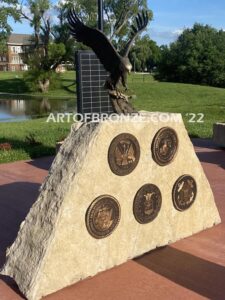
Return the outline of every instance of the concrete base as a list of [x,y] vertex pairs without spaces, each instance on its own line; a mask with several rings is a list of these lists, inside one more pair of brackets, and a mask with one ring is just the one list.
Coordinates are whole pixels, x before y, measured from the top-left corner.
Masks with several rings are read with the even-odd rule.
[[[29,300],[36,300],[44,296],[87,277],[112,267],[157,247],[162,246],[193,234],[220,222],[220,218],[214,202],[212,191],[196,156],[180,115],[170,115],[167,122],[153,120],[151,112],[146,119],[134,117],[136,121],[129,119],[118,121],[106,121],[99,123],[83,124],[78,130],[72,130],[70,135],[63,144],[42,187],[40,195],[22,224],[16,240],[7,253],[7,260],[2,273],[15,279],[20,289]],[[121,208],[121,216],[119,224],[112,234],[106,238],[97,240],[88,233],[85,222],[85,216],[88,208],[95,198],[105,194],[111,195],[117,199]],[[114,137],[125,132],[134,135],[139,142],[141,151],[139,163],[132,173],[126,176],[118,176],[112,173],[109,167],[107,158],[109,146]],[[162,206],[157,218],[147,224],[141,224],[136,221],[133,214],[133,205],[134,197],[141,186],[147,183],[158,185],[162,195]],[[177,133],[179,141],[179,147],[178,152],[173,162],[163,167],[156,164],[151,155],[151,143],[157,131],[166,126],[173,128]],[[172,202],[172,190],[177,178],[187,173],[196,179],[198,193],[195,202],[188,210],[181,212],[175,209]],[[162,114],[158,113],[156,118],[165,120],[165,114],[161,119]]]
[[225,147],[225,123],[215,123],[217,124],[213,124],[213,140],[216,144],[220,146]]

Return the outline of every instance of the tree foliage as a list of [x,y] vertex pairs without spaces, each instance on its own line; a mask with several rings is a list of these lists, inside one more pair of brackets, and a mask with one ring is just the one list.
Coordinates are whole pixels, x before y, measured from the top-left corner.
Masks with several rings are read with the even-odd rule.
[[[23,56],[24,61],[29,65],[29,70],[25,77],[35,83],[32,87],[36,84],[39,89],[46,92],[51,82],[52,75],[59,64],[63,61],[73,61],[75,50],[86,48],[81,44],[77,43],[71,38],[67,21],[68,9],[74,7],[81,20],[86,24],[92,27],[97,27],[97,1],[83,0],[59,0],[56,5],[54,0],[0,0],[8,5],[0,12],[0,26],[4,28],[4,32],[10,33],[11,28],[8,23],[8,17],[2,17],[5,11],[7,16],[11,16],[16,20],[27,20],[33,29],[34,42],[34,46],[31,52]],[[104,31],[119,50],[124,45],[129,38],[130,27],[135,21],[135,16],[143,9],[147,9],[147,0],[104,0]],[[141,60],[141,69],[144,63],[142,60],[148,61],[150,65],[149,59],[146,58],[147,54],[137,54],[138,64]],[[143,46],[145,40],[143,40],[140,49],[146,52],[148,47]],[[149,9],[149,19],[152,20],[152,13]],[[150,49],[154,48],[152,44]],[[55,17],[57,14],[57,21]],[[149,45],[150,42],[146,40]]]
[[[131,24],[134,24],[137,13],[144,9],[148,9],[147,4],[147,0],[104,0],[104,32],[110,40],[112,40],[117,49],[120,50],[125,43],[129,37],[130,30]],[[97,1],[81,0],[66,0],[68,1],[59,2],[58,6],[60,24],[54,27],[59,34],[62,30],[64,34],[59,36],[67,36],[68,31],[67,20],[67,14],[69,8],[74,7],[77,14],[83,23],[91,27],[97,27],[97,22],[98,18],[97,11]],[[78,49],[86,48],[81,44],[76,43],[75,47]],[[153,16],[152,10],[148,10],[149,20],[151,20]]]
[[[137,13],[144,9],[148,9],[147,4],[147,0],[104,0],[103,4],[104,16],[104,31],[112,41],[114,39],[118,41],[121,37],[126,37]],[[97,1],[83,0],[66,0],[59,3],[58,7],[62,10],[67,13],[68,8],[74,7],[77,14],[82,21],[87,25],[93,27],[97,27],[98,14],[97,5]],[[150,20],[152,17],[152,13],[149,9]]]
[[39,48],[34,50],[33,53],[26,58],[25,59],[30,68],[25,74],[24,78],[25,78],[28,85],[31,90],[40,90],[43,92],[48,92],[49,87],[54,88],[58,83],[58,76],[55,71],[65,53],[65,48],[64,44],[60,43],[55,43],[51,42],[53,43],[48,43],[47,48],[47,55],[45,49]]
[[[105,23],[105,32],[108,33],[110,40],[114,39],[119,40],[124,38],[129,32],[130,26],[134,21],[135,16],[142,10],[147,10],[147,1],[145,0],[104,0]],[[153,18],[151,14],[150,19]]]
[[[84,46],[74,41],[70,36],[67,20],[68,10],[72,7],[74,7],[76,12],[82,21],[86,24],[93,27],[97,27],[97,1],[83,0],[70,0],[58,2],[54,9],[57,13],[58,19],[58,24],[53,24],[50,17],[46,17],[46,13],[51,6],[52,8],[50,0],[26,0],[32,16],[28,16],[22,13],[23,17],[30,21],[31,26],[34,28],[35,38],[36,44],[42,44],[45,50],[44,55],[44,60],[41,58],[41,65],[39,65],[39,69],[45,70],[49,75],[50,70],[63,60],[64,61],[73,60],[75,49],[83,49]],[[130,26],[135,20],[137,13],[143,9],[147,9],[147,0],[104,0],[104,7],[105,17],[104,24],[104,30],[116,45],[123,45],[129,37]],[[55,55],[55,64],[43,63],[50,61],[48,44],[54,42],[56,44],[63,44],[65,48],[65,51],[61,51],[59,56],[60,60],[57,60]],[[34,61],[31,59],[28,64],[34,69],[39,70],[33,65]],[[46,80],[41,73],[41,88],[43,85]],[[149,10],[149,18],[152,19],[152,12]],[[40,51],[38,51],[38,55],[40,55]]]
[[136,71],[153,71],[157,66],[160,60],[161,54],[160,46],[159,48],[156,43],[156,42],[152,41],[148,35],[146,35],[142,37],[139,37],[135,44],[130,53],[130,60],[133,66],[133,70]]
[[196,23],[191,29],[185,29],[176,42],[172,43],[169,47],[166,46],[162,48],[162,58],[158,70],[159,71],[158,78],[168,81],[172,81],[188,83],[192,83],[209,85],[221,87],[225,87],[225,53],[224,49],[225,43],[225,32],[221,30],[217,30],[208,25],[204,26]]
[[0,5],[0,53],[4,53],[6,50],[6,44],[7,38],[11,32],[12,30],[11,26],[10,26],[8,21],[9,17],[13,18],[15,22],[20,20],[20,15],[17,9],[18,1],[19,0],[1,0]]
[[25,75],[25,78],[30,88],[33,90],[39,89],[43,92],[47,92],[51,84],[52,88],[56,82],[57,74],[56,76],[55,71],[59,65],[62,61],[66,52],[65,46],[62,42],[54,40],[53,31],[53,21],[51,17],[51,9],[53,9],[52,3],[48,0],[27,0],[26,5],[28,12],[24,10],[24,6],[21,6],[20,11],[21,17],[29,21],[30,25],[34,30],[34,46],[29,53],[25,53],[23,60],[29,65],[29,69]]
[[76,47],[75,39],[71,38],[67,20],[68,10],[73,7],[73,1],[67,0],[69,1],[58,2],[58,3],[54,8],[57,15],[58,23],[54,24],[53,24],[51,32],[53,38],[55,43],[63,43],[65,47],[65,53],[63,57],[62,56],[62,61],[68,62],[72,62],[74,59],[74,55]]

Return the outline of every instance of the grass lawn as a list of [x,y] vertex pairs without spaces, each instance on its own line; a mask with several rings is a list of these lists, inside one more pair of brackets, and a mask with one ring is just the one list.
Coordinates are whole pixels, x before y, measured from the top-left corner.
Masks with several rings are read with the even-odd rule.
[[[31,92],[27,87],[23,79],[23,76],[24,72],[6,72],[0,71],[0,93],[24,94],[35,96],[43,96],[43,94],[39,92]],[[61,75],[61,85],[59,88],[52,90],[45,94],[45,96],[56,98],[64,97],[68,97],[69,98],[74,97],[75,93],[76,86],[75,83],[75,72],[73,71],[69,71],[62,74]]]
[[[131,89],[130,93],[136,94],[136,99],[132,102],[138,109],[151,111],[174,112],[181,113],[190,136],[194,137],[211,138],[212,136],[212,129],[213,123],[220,121],[221,122],[225,122],[225,89],[206,86],[176,83],[158,82],[150,79],[150,77],[143,80],[143,76],[140,76],[139,81],[135,77],[132,83],[132,78],[130,79],[129,86]],[[201,117],[203,113],[202,122],[197,122]],[[190,114],[196,114],[194,116]]]
[[[222,122],[225,121],[225,89],[216,88],[196,85],[160,82],[154,81],[150,75],[132,74],[128,80],[129,93],[137,95],[133,102],[134,106],[140,110],[171,112],[176,112],[181,113],[190,136],[195,137],[210,138],[212,135],[212,124],[218,121]],[[65,123],[46,123],[44,119],[38,119],[29,121],[13,123],[0,123],[0,143],[9,142],[12,146],[13,150],[7,151],[0,150],[0,163],[43,156],[47,155],[51,155],[55,153],[55,142],[68,134],[71,124]],[[6,73],[0,72],[0,92],[6,92],[17,93],[18,85],[21,93],[27,93],[23,81],[21,73]],[[56,97],[74,97],[75,85],[74,76],[74,72],[67,72],[62,75],[61,86],[58,90],[48,92],[48,96]],[[39,145],[32,145],[25,139],[28,134],[35,134],[36,140],[42,144]],[[202,123],[196,122],[202,115],[198,115],[203,113]],[[195,114],[194,122],[190,122],[192,115],[190,114]]]
[[[3,150],[0,150],[0,163],[33,158],[44,156],[53,155],[55,154],[55,146],[56,142],[61,140],[67,136],[70,130],[71,124],[67,123],[55,123],[51,122],[47,123],[45,118],[22,122],[8,123],[0,123],[0,143],[10,143],[12,146],[12,150],[7,151]],[[32,133],[37,144],[29,142],[26,137],[31,135]]]

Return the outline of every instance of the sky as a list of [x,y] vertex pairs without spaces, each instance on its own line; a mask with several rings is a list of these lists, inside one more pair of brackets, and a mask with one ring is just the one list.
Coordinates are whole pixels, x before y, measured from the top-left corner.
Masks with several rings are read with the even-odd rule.
[[181,32],[186,28],[192,27],[194,23],[208,24],[218,29],[225,29],[225,0],[148,0],[149,8],[153,10],[154,17],[153,21],[150,23],[148,31],[149,31],[151,39],[156,41],[159,45],[164,44],[168,44],[174,41]]
[[[177,36],[186,28],[192,27],[194,23],[208,24],[218,29],[225,29],[225,0],[148,0],[148,6],[153,12],[154,17],[152,22],[149,24],[147,32],[150,36],[152,40],[156,41],[158,45],[168,44],[176,40]],[[22,24],[11,22],[11,24],[14,33],[32,33],[32,29],[26,21]]]

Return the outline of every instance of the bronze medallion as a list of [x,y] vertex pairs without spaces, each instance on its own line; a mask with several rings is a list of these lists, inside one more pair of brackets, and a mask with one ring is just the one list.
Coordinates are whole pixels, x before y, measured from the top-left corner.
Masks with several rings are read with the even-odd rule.
[[177,210],[182,211],[186,210],[187,209],[194,203],[197,193],[197,186],[195,181],[193,177],[189,175],[183,175],[176,181],[173,187],[172,196],[174,206]]
[[162,199],[161,193],[159,189],[156,185],[150,184],[146,184],[140,188],[137,193],[134,200],[133,207],[133,211],[135,218],[139,223],[144,224],[148,223],[154,220],[157,216],[159,212],[161,207]]
[[118,224],[120,219],[120,206],[117,200],[111,196],[107,195],[102,195],[104,196],[100,196],[93,201],[89,207],[86,213],[86,226],[88,231],[94,238],[99,239],[104,238],[111,234]]
[[117,175],[122,176],[127,175],[133,171],[137,165],[140,157],[140,147],[138,142],[136,138],[132,135],[128,133],[122,133],[114,138],[111,143],[108,152],[108,161],[112,172]]
[[161,166],[164,166],[172,162],[177,152],[178,146],[178,138],[176,133],[173,129],[168,127],[164,127],[159,130],[156,134],[153,140],[152,145],[152,155],[155,162]]

